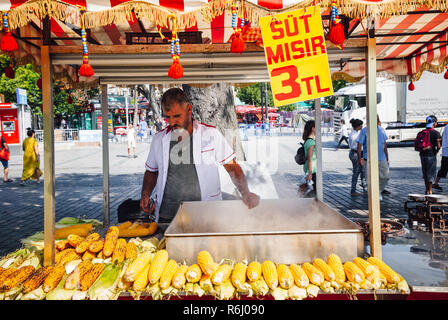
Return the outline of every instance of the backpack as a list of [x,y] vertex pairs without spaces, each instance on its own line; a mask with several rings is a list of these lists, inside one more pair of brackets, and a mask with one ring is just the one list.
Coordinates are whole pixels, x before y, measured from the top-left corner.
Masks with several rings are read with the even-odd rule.
[[426,129],[421,131],[417,134],[417,135],[414,141],[414,147],[415,151],[419,151],[420,152],[427,149],[431,148],[432,146],[430,137],[431,135],[430,133],[432,129]]
[[300,142],[301,146],[298,149],[294,158],[297,164],[302,165],[304,165],[307,159],[306,160],[305,152],[304,143]]

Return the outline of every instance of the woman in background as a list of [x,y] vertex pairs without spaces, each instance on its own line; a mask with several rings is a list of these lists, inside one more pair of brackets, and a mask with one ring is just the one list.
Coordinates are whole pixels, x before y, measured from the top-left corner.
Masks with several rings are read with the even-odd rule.
[[304,171],[306,175],[305,180],[313,182],[313,189],[315,194],[316,188],[316,162],[315,139],[315,120],[308,120],[305,125],[302,137],[303,141],[305,141],[304,146],[306,161],[304,165]]
[[350,122],[353,129],[350,133],[348,138],[349,148],[350,146],[349,158],[352,162],[353,170],[351,186],[351,196],[357,196],[362,194],[356,192],[356,187],[359,175],[361,175],[361,184],[364,192],[365,191],[364,176],[364,171],[358,161],[357,150],[357,139],[359,135],[363,125],[363,121],[359,119],[351,119]]
[[39,151],[38,142],[35,138],[35,131],[29,128],[27,132],[28,137],[23,142],[22,148],[24,152],[23,161],[23,169],[21,181],[21,186],[25,185],[25,181],[29,180],[31,178],[37,181],[37,183],[40,183],[40,176],[42,175],[42,171],[40,169],[40,158]]

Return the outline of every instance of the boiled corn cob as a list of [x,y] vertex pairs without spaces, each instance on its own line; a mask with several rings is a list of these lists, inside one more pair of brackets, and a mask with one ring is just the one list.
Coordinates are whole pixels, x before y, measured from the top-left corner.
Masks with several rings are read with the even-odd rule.
[[186,274],[188,267],[187,265],[182,265],[180,266],[179,266],[176,272],[173,277],[172,282],[173,287],[177,289],[183,289],[184,286],[186,282]]
[[104,239],[99,239],[95,241],[94,241],[89,245],[88,250],[93,253],[97,253],[101,251],[103,249],[104,243]]
[[70,234],[67,238],[68,243],[74,248],[76,248],[84,239],[84,238],[78,235],[74,234]]
[[133,283],[133,290],[138,292],[143,291],[143,290],[148,284],[149,283],[148,274],[150,268],[150,264],[148,264],[135,276],[135,280]]
[[152,259],[153,253],[149,252],[150,251],[146,251],[137,256],[137,258],[133,261],[131,263],[125,273],[124,277],[126,281],[130,282],[134,281],[135,278],[138,273],[148,265],[150,264]]
[[170,259],[166,264],[166,265],[160,277],[159,284],[159,285],[161,289],[165,289],[169,287],[171,285],[172,279],[178,268],[178,264],[177,263],[174,259]]
[[100,235],[97,233],[92,233],[83,240],[76,246],[75,251],[78,253],[83,253],[87,250],[89,249],[90,244],[94,242],[95,241],[100,239]]
[[353,263],[355,263],[363,272],[365,276],[365,278],[373,284],[373,286],[378,288],[381,284],[380,276],[380,272],[378,267],[374,265],[359,257],[357,257],[353,259]]
[[327,263],[333,271],[335,275],[335,281],[339,283],[340,284],[344,282],[346,278],[344,268],[342,263],[339,257],[335,254],[330,254],[327,259]]
[[201,251],[197,254],[197,261],[203,273],[207,275],[213,275],[216,271],[219,265],[215,263],[214,259],[213,258],[209,252],[205,250]]
[[13,267],[12,267],[4,270],[0,276],[0,288],[6,280],[13,274],[17,271],[17,268]]
[[304,270],[308,277],[310,282],[315,285],[318,286],[322,285],[325,279],[323,273],[313,265],[308,262],[306,262],[302,264],[302,269]]
[[325,280],[330,281],[336,280],[335,279],[335,274],[325,261],[319,258],[315,258],[317,259],[314,259],[313,264],[316,268],[320,270],[324,275]]
[[55,288],[56,288],[59,283],[64,275],[65,273],[65,267],[61,264],[56,264],[54,267],[45,279],[43,283],[43,289],[46,294]]
[[115,248],[116,243],[117,243],[120,231],[117,226],[111,226],[108,230],[105,237],[104,245],[103,249],[103,253],[105,257],[108,257],[112,255]]
[[100,275],[104,271],[105,265],[101,263],[97,263],[92,266],[87,273],[84,274],[80,279],[80,283],[79,287],[81,291],[85,291],[89,289]]
[[231,277],[231,281],[234,286],[239,290],[243,290],[243,292],[246,288],[245,283],[246,285],[246,278],[247,266],[244,262],[240,262],[236,264],[235,264],[232,271]]
[[117,241],[114,251],[112,255],[112,261],[115,262],[122,263],[120,262],[124,261],[126,253],[126,240],[122,238],[119,238]]
[[346,274],[348,280],[351,282],[359,284],[365,280],[365,278],[364,273],[352,262],[348,261],[344,263],[344,270]]
[[80,263],[80,264],[76,266],[73,272],[69,275],[68,276],[65,281],[65,289],[69,290],[78,289],[79,289],[80,284],[80,280],[93,266],[92,262],[89,260],[85,260]]
[[290,267],[291,274],[293,275],[295,284],[299,287],[304,288],[305,288],[309,285],[309,281],[308,277],[304,271],[299,265],[295,264],[291,264]]
[[201,269],[200,269],[199,265],[195,264],[194,264],[190,266],[189,266],[186,272],[186,278],[188,282],[193,283],[197,282],[201,279],[202,273]]
[[1,291],[7,291],[21,284],[26,280],[35,272],[35,268],[33,266],[29,265],[20,268],[8,277],[3,283],[0,288]]
[[229,279],[230,276],[232,271],[232,267],[230,265],[226,264],[221,264],[211,278],[213,284],[216,285],[220,285],[222,284]]
[[166,265],[168,261],[168,252],[165,250],[161,250],[157,251],[151,263],[151,265],[148,274],[148,278],[150,285],[154,285],[159,279],[163,272]]
[[294,284],[294,278],[289,268],[284,264],[280,264],[277,266],[278,282],[281,288],[286,289],[287,289],[291,288]]
[[28,293],[38,288],[43,282],[48,274],[52,271],[53,267],[54,266],[46,266],[48,267],[43,267],[39,269],[29,278],[24,282],[23,287],[23,291],[24,293]]
[[137,256],[137,248],[136,244],[132,242],[128,242],[126,245],[126,251],[125,258],[128,259],[135,259]]
[[199,282],[199,286],[205,291],[207,292],[211,292],[214,290],[212,281],[210,275],[202,274],[201,278]]
[[262,272],[262,274],[264,279],[269,288],[273,290],[278,286],[278,276],[275,264],[272,261],[268,260],[264,260],[261,266]]
[[251,284],[252,289],[256,295],[265,295],[269,292],[269,288],[264,279],[262,278],[264,277],[261,277],[257,280],[249,283]]
[[397,273],[385,263],[380,259],[372,256],[367,259],[367,263],[368,262],[378,267],[381,273],[386,277],[387,281],[387,282],[392,284],[400,282],[400,275]]
[[249,263],[247,270],[247,276],[248,280],[252,282],[255,281],[259,280],[261,276],[261,265],[259,262],[255,261]]

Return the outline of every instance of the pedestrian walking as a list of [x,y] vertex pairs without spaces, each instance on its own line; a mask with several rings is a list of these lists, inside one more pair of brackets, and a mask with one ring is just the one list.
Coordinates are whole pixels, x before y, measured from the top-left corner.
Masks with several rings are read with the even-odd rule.
[[345,123],[345,120],[341,119],[341,128],[334,134],[341,134],[341,137],[336,148],[337,151],[343,141],[345,141],[349,146],[348,137],[348,127]]
[[[383,200],[382,194],[386,194],[385,189],[386,185],[390,178],[389,171],[389,159],[387,146],[386,142],[388,137],[385,131],[381,126],[380,118],[377,115],[377,119],[378,159],[379,181],[380,200]],[[366,127],[361,130],[357,140],[357,150],[358,160],[359,164],[363,167],[364,175],[367,181],[367,129]]]
[[4,177],[3,181],[6,183],[12,182],[12,180],[8,178],[9,167],[9,163],[10,151],[8,144],[7,144],[5,139],[1,133],[0,131],[0,139],[1,143],[0,148],[0,162],[2,163],[4,170]]
[[439,184],[440,179],[442,178],[446,178],[448,171],[448,126],[447,124],[444,128],[442,138],[442,157],[440,170],[438,171],[436,179],[434,184],[433,185],[433,189],[436,189],[442,191],[442,189]]
[[128,126],[127,133],[128,151],[128,157],[131,158],[131,147],[133,150],[134,158],[136,158],[137,157],[136,152],[136,132],[132,124],[129,123]]
[[313,193],[315,196],[316,190],[316,161],[315,138],[315,120],[310,120],[305,123],[302,136],[303,141],[305,141],[304,145],[305,157],[306,160],[304,166],[303,164],[303,169],[306,176],[305,177],[306,182],[308,183],[312,181],[313,187]]
[[437,154],[441,148],[440,142],[441,138],[440,133],[436,130],[434,130],[437,124],[437,118],[432,115],[426,118],[426,128],[418,133],[414,143],[415,150],[419,152],[421,162],[423,177],[425,184],[426,189],[425,194],[432,194],[432,184],[435,182],[437,170]]
[[24,152],[23,159],[23,167],[22,176],[20,184],[23,186],[27,180],[32,179],[36,180],[37,183],[40,183],[40,177],[42,174],[40,167],[40,156],[39,151],[38,142],[35,138],[35,131],[30,128],[27,128],[27,138],[23,141],[22,148]]
[[351,185],[351,196],[357,196],[362,194],[356,192],[356,188],[359,175],[361,178],[361,185],[364,192],[365,192],[365,185],[364,172],[363,167],[359,164],[357,150],[357,140],[363,125],[363,121],[359,119],[351,119],[350,122],[353,129],[350,133],[348,138],[350,150],[349,155],[349,159],[351,160],[353,169]]

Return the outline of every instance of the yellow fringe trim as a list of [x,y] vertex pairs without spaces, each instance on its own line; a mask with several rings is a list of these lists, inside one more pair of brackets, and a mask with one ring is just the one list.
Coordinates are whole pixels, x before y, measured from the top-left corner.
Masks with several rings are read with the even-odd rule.
[[[230,14],[233,0],[212,0],[200,8],[189,12],[180,12],[142,1],[130,1],[108,9],[96,12],[91,11],[86,12],[85,21],[87,29],[126,22],[128,20],[133,20],[133,12],[138,19],[147,20],[164,28],[168,28],[168,15],[176,14],[178,25],[180,30],[196,25],[200,17],[205,22],[209,22],[222,13]],[[362,19],[369,17],[382,18],[399,15],[403,15],[422,6],[445,12],[448,12],[448,0],[392,0],[378,3],[361,0],[337,0],[337,6],[340,13],[352,18]],[[8,22],[10,29],[17,29],[29,23],[34,15],[41,19],[48,15],[53,18],[80,27],[81,22],[79,8],[75,6],[55,0],[31,0],[8,11]],[[244,0],[240,0],[237,4],[238,16],[244,16],[246,21],[251,22],[253,26],[258,26],[260,17],[291,11],[308,7],[314,4],[320,7],[321,12],[329,9],[331,5],[331,0],[303,0],[292,6],[276,10],[270,10]],[[4,27],[0,23],[0,30]]]
[[439,74],[445,71],[448,64],[448,56],[444,58],[440,64],[436,65],[430,64],[432,63],[425,62],[421,65],[418,71],[416,72],[410,77],[414,82],[419,80],[423,72],[426,71]]
[[333,81],[338,80],[342,80],[353,83],[354,82],[358,82],[365,77],[361,76],[362,77],[354,77],[345,72],[334,72],[333,74],[332,72],[331,78]]

